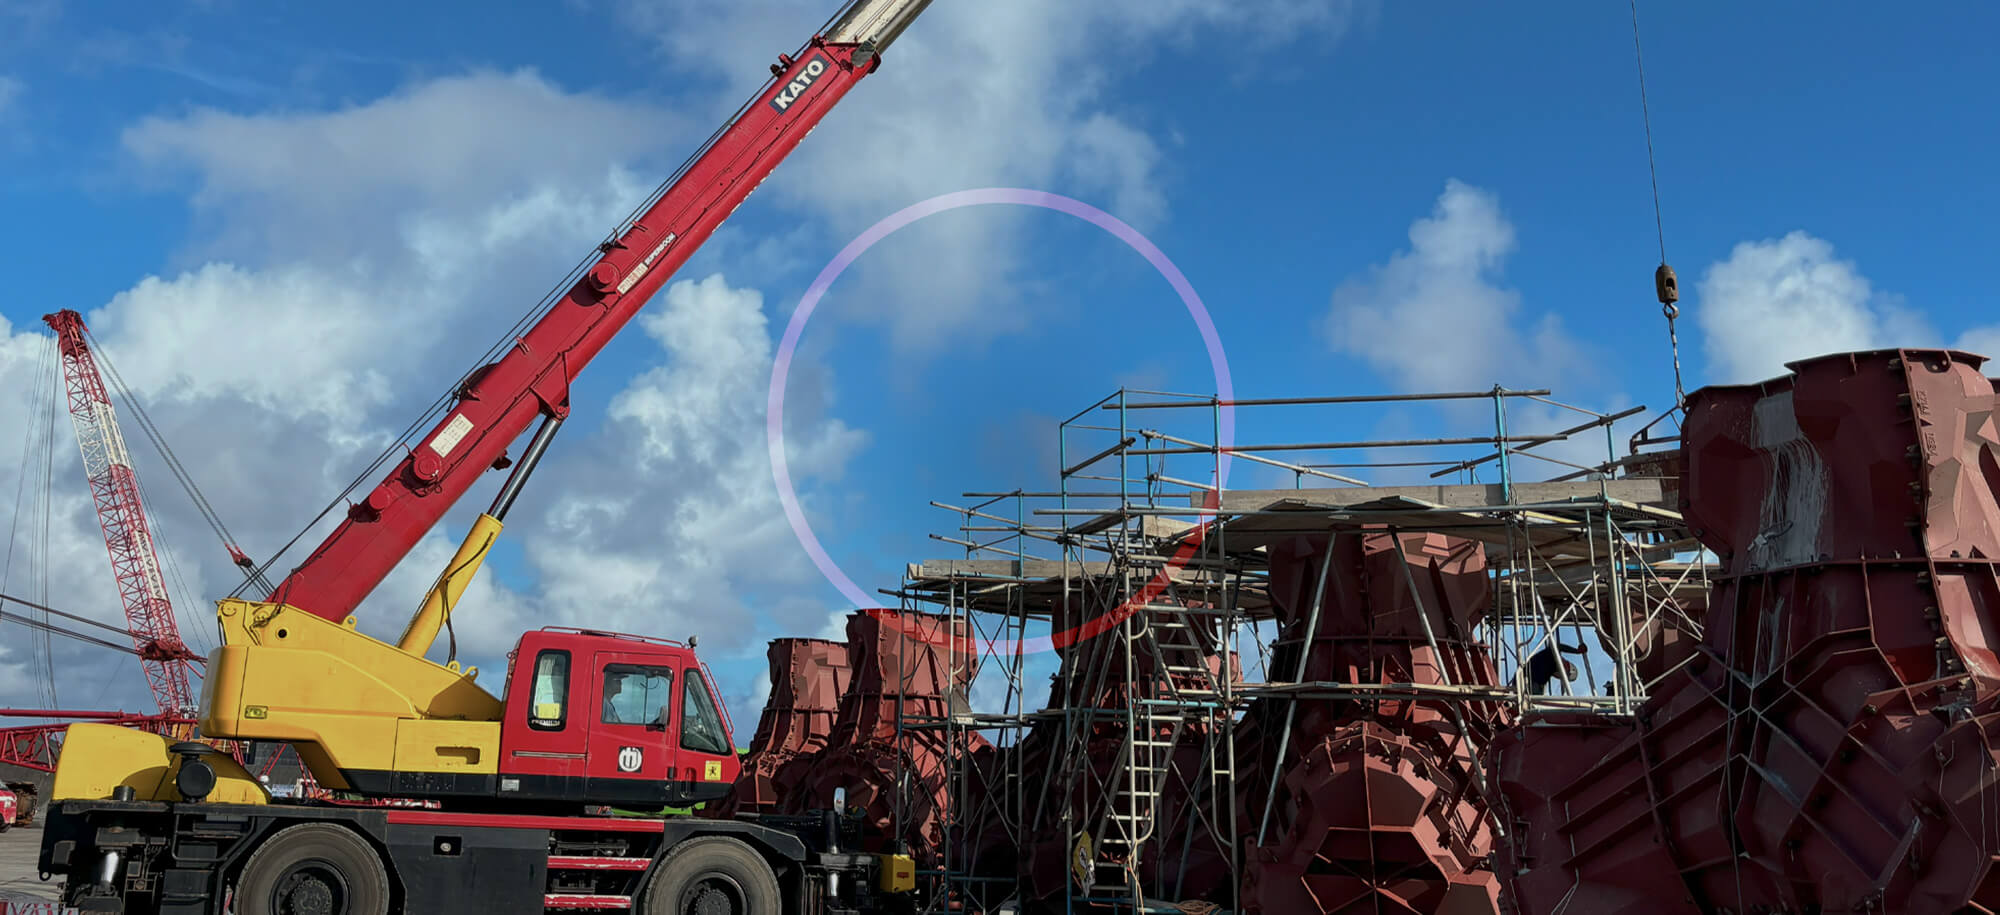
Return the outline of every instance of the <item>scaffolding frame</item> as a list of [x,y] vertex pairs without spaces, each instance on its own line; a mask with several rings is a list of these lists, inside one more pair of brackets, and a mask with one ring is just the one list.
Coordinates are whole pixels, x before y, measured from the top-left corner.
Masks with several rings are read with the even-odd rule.
[[[944,865],[928,879],[927,911],[966,905],[988,911],[1027,892],[1019,874],[998,874],[967,857],[977,836],[997,836],[1026,856],[1033,841],[1059,839],[1070,858],[1067,906],[1169,912],[1192,855],[1221,855],[1231,875],[1240,873],[1247,847],[1266,840],[1274,791],[1240,797],[1235,724],[1252,702],[1286,704],[1279,756],[1292,737],[1291,710],[1300,700],[1426,701],[1460,716],[1469,703],[1498,704],[1512,717],[1556,709],[1630,716],[1650,686],[1636,673],[1653,633],[1670,626],[1697,638],[1709,567],[1679,513],[1674,485],[1671,452],[1619,452],[1612,425],[1646,408],[1603,413],[1552,400],[1549,391],[1497,388],[1488,391],[1246,400],[1126,388],[1099,399],[1059,423],[1055,489],[962,493],[963,504],[929,503],[954,518],[949,531],[929,535],[962,551],[962,557],[911,563],[895,596],[904,606],[961,618],[975,637],[979,674],[969,711],[907,725],[947,730],[955,749],[985,735],[998,751],[982,760],[963,752],[950,762]],[[1363,531],[1439,533],[1481,541],[1488,561],[1489,609],[1474,635],[1500,671],[1499,683],[1315,683],[1271,669],[1267,545],[1291,538]],[[1463,410],[1491,403],[1489,434],[1446,437],[1234,444],[1223,441],[1235,411],[1393,411],[1411,406]],[[1557,664],[1560,685],[1532,692],[1527,667],[1537,652],[1593,638],[1607,671],[1586,650],[1577,678]],[[1580,417],[1575,426],[1531,434],[1509,433],[1510,405],[1526,401]],[[1065,652],[1045,708],[1028,681],[1031,659],[1051,643]],[[1233,489],[1224,484],[1232,462],[1291,477],[1290,489]],[[1046,771],[1027,772],[1021,746],[1030,733],[1055,736]],[[1091,762],[1091,740],[1110,731],[1119,737],[1109,772]],[[1111,621],[1065,645],[1058,622]],[[1362,455],[1340,463],[1304,463],[1290,457],[1318,452]],[[1553,480],[1524,483],[1529,460],[1557,469]],[[1603,459],[1584,464],[1578,449],[1600,434]],[[1126,696],[1118,707],[1060,699]],[[1495,799],[1475,754],[1476,791]],[[1144,857],[1181,866],[1141,871]],[[1237,909],[1233,882],[1218,902]],[[1496,832],[1511,821],[1488,806]],[[1218,661],[1189,663],[1206,647]],[[1261,676],[1246,676],[1253,651]]]

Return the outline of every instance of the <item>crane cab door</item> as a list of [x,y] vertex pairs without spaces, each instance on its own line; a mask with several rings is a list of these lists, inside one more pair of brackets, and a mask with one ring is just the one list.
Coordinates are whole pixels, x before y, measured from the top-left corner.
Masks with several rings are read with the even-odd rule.
[[735,751],[726,718],[721,714],[714,686],[706,675],[706,670],[697,663],[688,663],[682,671],[680,689],[680,725],[676,743],[679,770],[675,773],[684,793],[694,800],[717,800],[727,795],[740,772],[740,761]]
[[[590,734],[589,765],[594,784],[603,787],[606,779],[636,780],[625,784],[669,805],[686,805],[724,797],[740,771],[728,731],[703,670],[689,657],[666,657],[618,652],[597,652],[598,715]],[[600,790],[602,797],[618,792]]]
[[677,767],[674,748],[679,729],[675,711],[676,689],[681,673],[679,666],[658,655],[616,651],[595,651],[585,711],[589,713],[586,770],[592,783],[593,799],[607,804],[623,798],[635,803],[678,803],[682,800],[671,784]]
[[505,718],[503,722],[498,793],[502,797],[563,798],[581,794],[587,774],[587,735],[596,711],[588,706],[591,651],[531,641],[517,650],[516,666],[510,670]]

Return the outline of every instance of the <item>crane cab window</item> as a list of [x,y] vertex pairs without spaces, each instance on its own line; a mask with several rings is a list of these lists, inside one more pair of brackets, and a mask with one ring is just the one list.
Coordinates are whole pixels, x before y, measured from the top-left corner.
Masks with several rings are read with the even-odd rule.
[[539,730],[560,730],[565,726],[569,685],[570,653],[563,650],[543,650],[537,654],[533,673],[528,723],[531,728]]
[[705,753],[725,755],[729,752],[717,708],[707,688],[705,680],[696,669],[688,669],[685,673],[685,686],[683,692],[683,718],[681,744],[683,748]]
[[604,669],[602,720],[606,724],[655,725],[665,726],[670,720],[670,699],[674,675],[671,668],[626,664],[609,664]]

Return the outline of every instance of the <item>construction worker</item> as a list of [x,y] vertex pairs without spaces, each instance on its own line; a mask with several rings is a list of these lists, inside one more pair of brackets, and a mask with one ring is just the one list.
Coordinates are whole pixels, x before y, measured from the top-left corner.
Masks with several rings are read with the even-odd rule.
[[1564,693],[1568,692],[1567,685],[1576,681],[1578,672],[1575,666],[1566,660],[1560,658],[1558,652],[1570,654],[1582,654],[1585,650],[1583,646],[1570,646],[1553,639],[1550,643],[1529,658],[1528,673],[1531,693],[1541,695],[1552,695],[1548,688],[1560,669],[1565,686]]

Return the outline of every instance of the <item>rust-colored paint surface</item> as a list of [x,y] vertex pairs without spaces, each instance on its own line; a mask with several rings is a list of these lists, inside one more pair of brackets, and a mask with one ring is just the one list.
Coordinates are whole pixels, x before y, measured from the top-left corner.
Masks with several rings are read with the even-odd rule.
[[841,699],[852,681],[846,644],[820,639],[784,638],[770,641],[768,652],[771,691],[731,795],[711,809],[714,816],[727,819],[742,813],[777,812],[780,799],[789,793],[789,787],[778,778],[781,770],[798,756],[816,754],[829,745]]
[[1634,726],[1571,716],[1537,719],[1496,746],[1495,759],[1515,838],[1502,852],[1510,900],[1518,912],[1989,912],[2000,908],[2000,751],[2000,663],[1994,651],[2000,619],[2000,444],[1993,382],[1980,374],[1981,358],[1936,349],[1832,355],[1792,364],[1792,374],[1762,384],[1702,389],[1690,397],[1683,435],[1683,511],[1721,565],[1695,655],[1652,693]]
[[[1464,728],[1445,704],[1433,701],[1257,701],[1238,727],[1239,807],[1247,852],[1241,884],[1243,910],[1252,913],[1489,913],[1497,911],[1498,880],[1485,863],[1493,842],[1490,817],[1474,781],[1474,757],[1505,719],[1499,709],[1478,704],[1462,705]],[[1282,623],[1273,661],[1272,679],[1353,683],[1494,684],[1495,667],[1472,633],[1489,608],[1486,563],[1480,544],[1443,534],[1340,534],[1329,553],[1327,537],[1305,538],[1272,547],[1271,593]],[[1287,717],[1292,735],[1278,756]],[[1267,797],[1273,797],[1268,828],[1263,827]],[[1424,634],[1426,614],[1438,649]]]
[[[780,812],[793,813],[832,808],[838,791],[849,809],[859,809],[867,820],[865,832],[882,845],[863,850],[888,852],[887,842],[900,839],[922,867],[936,867],[942,848],[948,787],[947,762],[955,756],[943,729],[906,726],[914,722],[942,720],[949,712],[954,694],[962,698],[974,676],[974,653],[966,624],[943,616],[906,611],[870,610],[849,615],[847,651],[853,680],[845,692],[825,750],[797,757],[779,769],[774,779],[786,787]],[[974,735],[977,746],[958,749],[974,753],[986,743]]]

